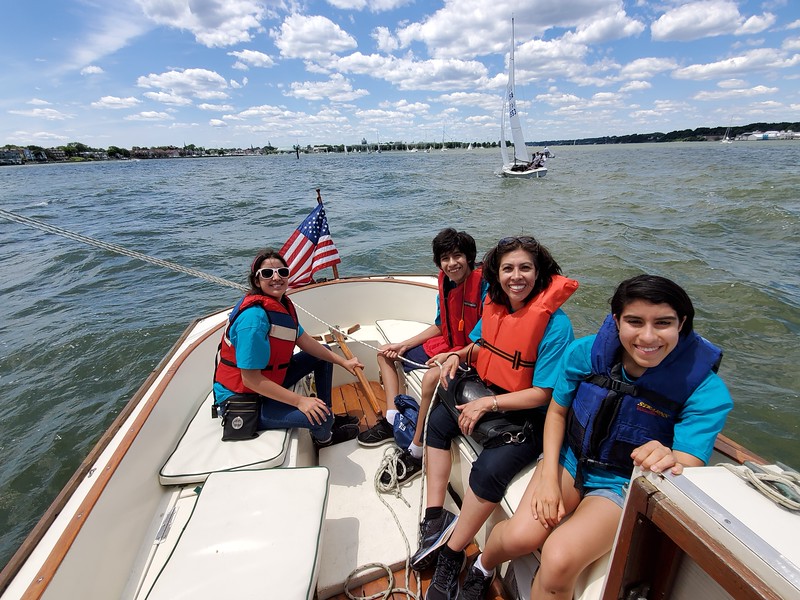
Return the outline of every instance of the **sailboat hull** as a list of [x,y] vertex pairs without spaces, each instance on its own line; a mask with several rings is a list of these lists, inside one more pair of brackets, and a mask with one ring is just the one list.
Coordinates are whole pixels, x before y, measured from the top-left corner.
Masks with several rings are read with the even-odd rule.
[[538,178],[546,176],[547,172],[547,167],[542,167],[521,171],[513,170],[511,165],[503,166],[501,173],[502,177],[517,178],[521,178],[525,179],[530,178]]

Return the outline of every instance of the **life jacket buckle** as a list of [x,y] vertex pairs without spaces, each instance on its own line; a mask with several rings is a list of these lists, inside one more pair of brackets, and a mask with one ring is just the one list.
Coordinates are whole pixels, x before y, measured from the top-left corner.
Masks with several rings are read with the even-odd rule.
[[524,430],[515,433],[509,432],[503,432],[504,444],[514,444],[516,445],[524,443],[527,439],[526,431]]

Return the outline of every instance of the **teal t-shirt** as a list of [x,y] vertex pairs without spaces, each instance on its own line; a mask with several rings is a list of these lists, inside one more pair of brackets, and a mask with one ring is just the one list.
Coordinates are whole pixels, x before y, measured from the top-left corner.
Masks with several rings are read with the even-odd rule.
[[[673,449],[690,454],[706,463],[711,455],[717,435],[722,429],[728,413],[733,408],[733,401],[723,381],[716,373],[709,371],[708,375],[687,400],[684,405],[674,429]],[[578,339],[571,343],[563,356],[561,367],[561,375],[554,389],[552,401],[566,408],[570,408],[579,385],[591,372],[591,350],[596,334]],[[585,473],[584,484],[586,489],[609,488],[621,493],[630,480],[605,470],[588,468]],[[561,453],[561,463],[574,478],[577,471],[577,458],[564,442]]]
[[[270,322],[265,311],[258,306],[254,306],[244,310],[234,322],[229,333],[229,338],[235,349],[236,363],[240,369],[262,369],[268,364],[270,356],[270,346],[268,335],[270,328]],[[228,399],[234,393],[215,381],[214,388],[216,402],[220,403]],[[304,330],[298,325],[298,339]]]
[[[569,318],[564,311],[559,308],[551,316],[537,350],[537,357],[532,380],[532,386],[543,388],[554,388],[558,379],[562,354],[574,339],[573,329]],[[476,343],[481,337],[482,320],[480,320],[470,334],[470,339]],[[546,405],[535,409],[546,413]]]

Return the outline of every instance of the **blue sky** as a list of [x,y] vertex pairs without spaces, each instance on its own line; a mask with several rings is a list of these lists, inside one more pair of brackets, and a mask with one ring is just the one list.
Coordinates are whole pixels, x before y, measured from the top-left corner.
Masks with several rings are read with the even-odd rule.
[[677,1],[531,0],[524,2],[482,0],[335,0],[285,3],[271,0],[45,0],[38,2],[4,2],[0,27],[3,49],[0,101],[0,144],[55,146],[77,141],[96,147],[194,144],[207,147],[291,146],[368,141],[497,141],[513,14],[516,32],[517,105],[524,117],[527,140],[566,139],[725,125],[800,120],[800,3],[795,0],[742,1],[724,0]]

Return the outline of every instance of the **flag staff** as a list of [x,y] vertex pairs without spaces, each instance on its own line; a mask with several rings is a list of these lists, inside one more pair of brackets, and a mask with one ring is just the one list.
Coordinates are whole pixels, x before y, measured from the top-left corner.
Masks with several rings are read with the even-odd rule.
[[[335,264],[331,266],[333,273],[334,279],[338,279],[339,278],[338,269],[336,264]],[[316,189],[317,196],[317,200],[318,204],[323,205],[323,202],[321,197],[321,193],[319,188]]]

